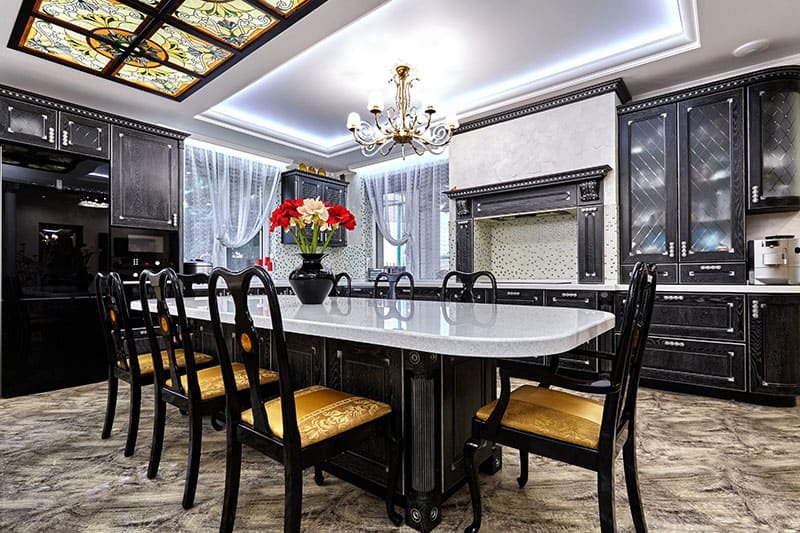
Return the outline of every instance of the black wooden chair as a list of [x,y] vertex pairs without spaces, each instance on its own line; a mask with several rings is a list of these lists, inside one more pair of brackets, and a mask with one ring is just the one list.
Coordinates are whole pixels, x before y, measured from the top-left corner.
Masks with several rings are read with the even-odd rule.
[[386,299],[397,299],[398,282],[404,278],[408,280],[410,292],[409,293],[409,299],[413,300],[415,291],[414,280],[413,275],[409,272],[393,273],[381,272],[376,277],[374,281],[373,294],[373,298],[378,298],[380,293],[380,282],[385,280],[388,284]]
[[[185,310],[183,295],[183,284],[177,274],[168,268],[156,273],[146,270],[140,274],[140,291],[144,318],[154,354],[158,344],[148,299],[150,291],[154,294],[159,327],[167,350],[167,364],[163,365],[160,358],[153,357],[155,380],[155,410],[153,434],[147,476],[151,479],[156,477],[160,462],[165,428],[166,404],[172,404],[189,415],[189,445],[187,467],[182,504],[185,509],[192,507],[196,490],[202,442],[202,416],[211,416],[224,411],[226,399],[220,364],[202,367],[201,363],[214,362],[214,357],[194,351],[192,336]],[[237,388],[247,398],[248,378],[243,365],[236,363],[233,368]],[[277,373],[262,368],[257,375],[261,387],[277,383]],[[174,298],[173,307],[178,316],[171,316],[167,298]]]
[[[383,431],[382,421],[391,415],[391,407],[384,403],[319,386],[294,390],[280,308],[276,290],[269,275],[261,267],[250,267],[238,273],[219,268],[211,272],[209,294],[211,317],[219,347],[227,398],[227,440],[225,493],[220,531],[228,532],[233,530],[239,490],[242,445],[246,444],[284,465],[285,492],[284,511],[284,532],[300,532],[302,501],[302,470],[314,465],[316,482],[322,484],[321,465],[341,452],[351,448]],[[240,346],[248,376],[254,377],[258,372],[262,343],[248,308],[248,290],[253,277],[263,284],[271,322],[274,355],[279,373],[280,397],[268,401],[257,387],[250,387],[251,409],[242,412],[240,402],[235,392],[231,358],[225,343],[215,287],[220,279],[225,281],[234,303],[236,343]],[[395,511],[393,503],[402,452],[401,439],[390,434],[393,443],[387,481],[385,504],[390,519],[397,526],[403,517]]]
[[[635,416],[640,370],[654,302],[656,278],[654,265],[636,264],[622,319],[620,338],[616,355],[585,351],[590,355],[612,359],[612,369],[607,378],[589,382],[553,374],[524,363],[499,360],[501,391],[499,399],[482,407],[473,418],[472,435],[465,445],[465,466],[472,500],[473,520],[464,532],[478,532],[481,524],[481,503],[477,476],[476,453],[483,439],[525,452],[525,462],[518,482],[521,488],[527,480],[527,453],[533,453],[598,472],[597,480],[601,530],[608,533],[616,530],[614,503],[614,466],[617,455],[622,451],[628,496],[635,529],[639,532],[646,531],[646,523],[640,498],[635,450]],[[605,395],[603,402],[569,393],[526,384],[510,392],[510,377],[520,377],[583,393]]]
[[[490,271],[479,271],[470,273],[458,271],[450,271],[444,277],[442,283],[441,296],[440,294],[441,301],[456,301],[472,303],[481,299],[474,294],[474,286],[477,280],[482,277],[486,277],[489,281],[490,285],[490,289],[486,294],[485,303],[493,303],[496,301],[497,289],[497,284],[495,276]],[[452,278],[461,284],[461,288],[452,293],[448,293],[448,283]]]
[[203,273],[183,274],[179,273],[177,275],[181,282],[183,289],[182,293],[184,298],[189,297],[195,297],[197,296],[195,292],[194,285],[208,285],[208,274]]
[[[346,272],[340,272],[335,276],[334,280],[334,284],[328,296],[335,297],[350,297],[352,288],[352,279],[350,275]],[[339,283],[343,278],[346,282],[346,287],[339,287]]]

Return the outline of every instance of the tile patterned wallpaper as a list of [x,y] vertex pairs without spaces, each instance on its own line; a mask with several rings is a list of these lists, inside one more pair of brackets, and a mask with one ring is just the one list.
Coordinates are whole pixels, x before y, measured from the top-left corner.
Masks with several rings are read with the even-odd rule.
[[531,216],[502,219],[476,220],[474,236],[475,240],[474,262],[476,270],[490,270],[500,280],[539,279],[577,280],[577,215],[575,211],[547,213]]
[[[355,279],[366,279],[366,268],[373,264],[373,241],[374,225],[363,182],[355,176],[348,188],[347,206],[355,215],[357,223],[356,228],[347,234],[348,242],[347,246],[338,248],[330,248],[325,252],[329,255],[323,260],[323,266],[334,273],[346,271]],[[271,258],[274,266],[273,275],[276,279],[287,279],[290,272],[299,266],[301,262],[296,245],[280,244],[280,234],[276,231],[270,235]],[[276,195],[275,207],[279,204],[281,195],[280,190]]]

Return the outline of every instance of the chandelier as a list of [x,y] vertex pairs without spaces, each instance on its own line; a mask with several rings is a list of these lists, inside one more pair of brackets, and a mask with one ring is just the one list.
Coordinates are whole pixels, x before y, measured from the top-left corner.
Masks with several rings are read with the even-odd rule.
[[362,120],[357,112],[351,112],[347,119],[347,128],[351,131],[356,142],[362,146],[361,151],[366,156],[372,156],[378,153],[384,156],[389,154],[399,144],[404,159],[406,154],[406,148],[410,147],[418,155],[423,155],[426,150],[435,154],[442,153],[459,124],[455,115],[448,116],[446,122],[431,125],[433,115],[436,113],[436,105],[431,101],[423,102],[421,111],[411,101],[411,88],[418,78],[409,78],[410,66],[401,64],[396,67],[395,73],[388,83],[396,85],[395,105],[384,109],[383,95],[379,92],[370,93],[368,101],[368,109],[374,119],[374,125]]

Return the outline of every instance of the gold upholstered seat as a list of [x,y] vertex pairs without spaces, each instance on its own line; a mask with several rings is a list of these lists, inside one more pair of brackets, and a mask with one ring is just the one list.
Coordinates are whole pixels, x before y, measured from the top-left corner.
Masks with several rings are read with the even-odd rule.
[[[198,382],[201,393],[201,400],[206,400],[225,396],[225,390],[220,366],[216,365],[205,369],[197,370],[197,376]],[[249,387],[245,366],[241,363],[233,363],[232,366],[235,380],[238,390],[245,390]],[[259,379],[261,386],[278,381],[278,375],[276,372],[266,369],[259,369]],[[185,391],[188,387],[188,379],[186,375],[181,376],[181,385]],[[171,388],[172,384],[171,379],[167,379],[165,384],[167,388]]]
[[[555,390],[528,385],[523,385],[511,393],[509,404],[500,423],[506,427],[551,438],[593,449],[598,448],[603,411],[603,403],[587,398]],[[497,400],[478,409],[476,416],[485,422],[493,411]]]
[[[137,355],[140,370],[140,374],[145,375],[153,374],[154,370],[152,357],[150,353],[146,353]],[[194,357],[196,365],[201,366],[211,362],[215,359],[211,356],[203,353],[195,352]],[[183,349],[177,349],[175,353],[178,366],[182,368],[185,367],[185,357]],[[166,350],[161,350],[161,356],[163,368],[168,369],[169,367],[168,354]]]
[[[356,396],[340,391],[320,386],[312,386],[294,392],[298,426],[302,447],[306,447],[382,417],[391,413],[391,407],[385,403]],[[283,426],[280,397],[264,402],[270,429],[276,437],[283,439]],[[254,425],[252,408],[242,412],[241,421]]]

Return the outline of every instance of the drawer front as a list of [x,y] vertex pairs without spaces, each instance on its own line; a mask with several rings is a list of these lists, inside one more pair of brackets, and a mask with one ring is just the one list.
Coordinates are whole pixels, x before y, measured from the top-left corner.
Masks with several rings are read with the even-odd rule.
[[515,289],[501,288],[497,290],[497,298],[496,303],[500,304],[523,305],[544,305],[544,290],[528,289]]
[[[657,293],[650,328],[650,335],[674,336],[733,341],[744,341],[744,307],[745,303],[743,295],[702,294],[692,293]],[[619,329],[623,312],[626,295],[618,294],[616,300],[617,331]]]
[[368,298],[372,297],[373,291],[373,287],[363,287],[365,286],[359,287],[353,286],[351,289],[351,297],[355,297]]
[[[567,353],[563,355],[559,356],[559,369],[568,369],[573,371],[595,375],[599,372],[599,359],[595,358]],[[593,340],[588,343],[588,348],[593,349],[597,340]]]
[[690,284],[745,284],[747,276],[746,263],[703,263],[701,264],[680,264],[680,282]]
[[[441,290],[440,288],[430,287],[415,287],[415,300],[440,301]],[[476,302],[478,298],[477,293],[481,291],[475,289],[476,297]],[[455,288],[453,291],[455,292]]]
[[[656,266],[658,275],[657,282],[659,284],[676,284],[678,281],[678,264],[657,264]],[[629,283],[634,269],[634,265],[622,265],[620,268],[620,283]]]
[[549,187],[495,194],[483,197],[478,197],[473,200],[473,214],[474,218],[530,213],[544,210],[576,206],[576,185],[563,185]]
[[644,355],[641,377],[647,379],[735,390],[745,390],[745,346],[738,344],[717,343],[673,338],[648,337]]
[[593,291],[576,291],[566,290],[562,291],[552,290],[545,291],[546,303],[547,306],[555,306],[588,309],[597,309],[597,293]]

